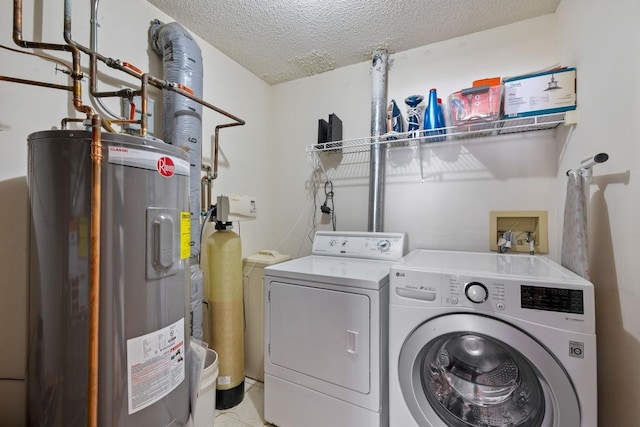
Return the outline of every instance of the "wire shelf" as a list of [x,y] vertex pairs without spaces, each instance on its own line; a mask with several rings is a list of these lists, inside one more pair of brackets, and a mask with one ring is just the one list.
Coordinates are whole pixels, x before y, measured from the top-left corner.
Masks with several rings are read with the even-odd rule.
[[565,123],[565,112],[544,115],[506,119],[488,122],[480,122],[464,125],[447,127],[436,130],[423,130],[400,133],[389,133],[376,137],[369,137],[322,143],[307,146],[306,151],[310,153],[334,152],[353,153],[367,151],[377,145],[383,145],[388,147],[405,146],[415,146],[425,143],[443,144],[441,143],[462,144],[470,139],[481,138],[492,136],[551,129]]

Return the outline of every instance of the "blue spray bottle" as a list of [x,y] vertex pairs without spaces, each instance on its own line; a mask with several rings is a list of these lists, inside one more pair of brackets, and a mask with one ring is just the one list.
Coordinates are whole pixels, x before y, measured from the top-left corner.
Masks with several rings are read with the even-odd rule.
[[445,138],[435,138],[432,136],[442,133],[442,130],[435,130],[443,127],[443,118],[438,102],[437,92],[435,88],[431,88],[429,92],[427,109],[425,110],[423,127],[426,136],[431,136],[426,142],[434,142],[443,140]]

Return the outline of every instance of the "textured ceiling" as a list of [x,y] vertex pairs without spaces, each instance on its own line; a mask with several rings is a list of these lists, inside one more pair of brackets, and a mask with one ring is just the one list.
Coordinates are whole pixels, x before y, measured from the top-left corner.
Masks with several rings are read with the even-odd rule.
[[385,48],[390,54],[554,12],[560,0],[179,0],[147,0],[178,21],[222,52],[268,83],[275,84],[316,74],[368,60],[375,49]]

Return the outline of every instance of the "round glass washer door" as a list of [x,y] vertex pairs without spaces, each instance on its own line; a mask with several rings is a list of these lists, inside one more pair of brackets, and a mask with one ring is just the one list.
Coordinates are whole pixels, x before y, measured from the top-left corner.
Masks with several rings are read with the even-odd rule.
[[405,342],[400,352],[398,375],[404,399],[419,426],[484,427],[571,427],[580,425],[580,411],[576,393],[565,371],[557,361],[541,344],[519,329],[497,319],[472,314],[450,314],[429,320],[415,329]]

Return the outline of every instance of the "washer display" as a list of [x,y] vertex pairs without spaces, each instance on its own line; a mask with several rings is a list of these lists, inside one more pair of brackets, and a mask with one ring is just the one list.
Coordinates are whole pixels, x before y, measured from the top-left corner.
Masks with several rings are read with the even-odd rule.
[[593,288],[591,284],[549,260],[533,256],[416,250],[406,257],[403,264],[392,267],[390,285],[390,426],[528,426],[581,427],[596,426],[596,357]]

